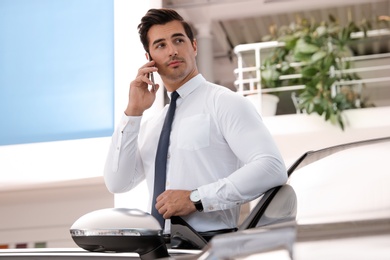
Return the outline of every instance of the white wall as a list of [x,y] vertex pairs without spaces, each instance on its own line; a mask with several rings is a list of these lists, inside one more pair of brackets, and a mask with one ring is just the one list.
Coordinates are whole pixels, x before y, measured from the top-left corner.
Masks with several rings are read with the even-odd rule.
[[305,114],[296,114],[264,117],[264,121],[272,134],[278,146],[287,165],[288,166],[304,153],[308,151],[321,149],[327,147],[355,141],[378,138],[386,137],[390,136],[390,106],[381,107],[358,109],[349,110],[345,111],[344,116],[346,126],[344,132],[338,125],[333,125],[316,114],[309,115]]
[[38,185],[25,189],[14,190],[1,193],[0,202],[1,219],[0,224],[0,244],[7,244],[10,248],[14,248],[19,243],[27,243],[29,247],[33,247],[36,242],[45,242],[47,247],[77,247],[70,235],[69,230],[72,224],[81,216],[89,212],[103,208],[108,208],[113,207],[113,195],[108,192],[101,177],[80,180]]

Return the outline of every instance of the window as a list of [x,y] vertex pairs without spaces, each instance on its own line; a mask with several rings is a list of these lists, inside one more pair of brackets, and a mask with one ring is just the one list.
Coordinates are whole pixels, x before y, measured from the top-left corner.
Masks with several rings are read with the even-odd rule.
[[0,5],[0,126],[0,145],[5,145],[109,136],[113,133],[114,115],[114,15],[113,0],[1,0]]

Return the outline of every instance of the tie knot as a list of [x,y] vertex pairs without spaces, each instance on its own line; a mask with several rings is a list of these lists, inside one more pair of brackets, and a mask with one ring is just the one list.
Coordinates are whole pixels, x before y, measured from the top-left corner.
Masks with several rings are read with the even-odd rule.
[[179,96],[178,92],[176,91],[175,91],[171,93],[171,102],[175,102]]

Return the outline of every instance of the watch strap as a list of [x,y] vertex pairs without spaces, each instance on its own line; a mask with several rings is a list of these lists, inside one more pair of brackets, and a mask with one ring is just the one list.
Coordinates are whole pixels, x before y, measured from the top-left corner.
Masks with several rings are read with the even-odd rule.
[[194,202],[195,208],[196,206],[197,211],[202,212],[204,210],[203,205],[200,199],[198,202]]

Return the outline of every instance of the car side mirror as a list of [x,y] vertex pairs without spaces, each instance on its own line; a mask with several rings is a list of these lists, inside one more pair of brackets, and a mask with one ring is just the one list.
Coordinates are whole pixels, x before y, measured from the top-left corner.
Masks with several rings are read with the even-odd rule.
[[88,251],[99,252],[137,252],[142,260],[149,260],[167,257],[169,256],[160,225],[156,219],[149,214],[137,209],[117,208],[108,208],[91,212],[84,215],[74,222],[70,229],[71,236],[76,244],[80,247]]

